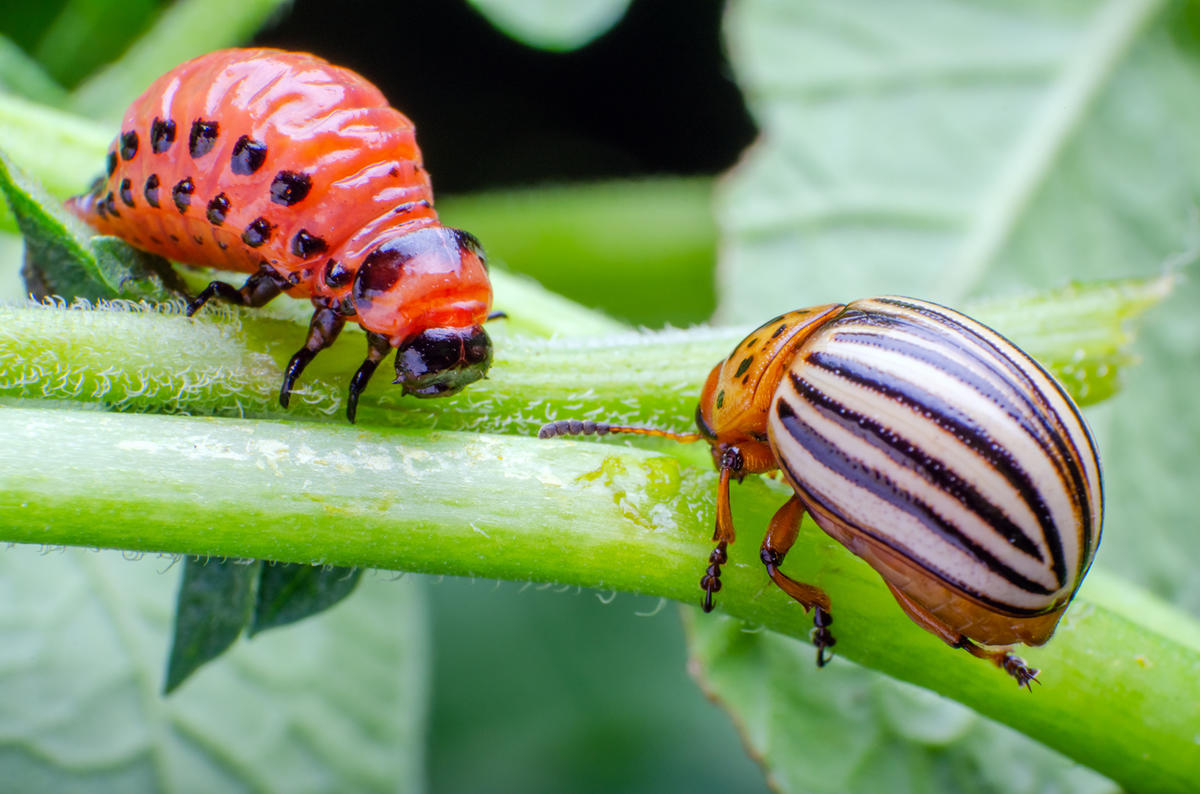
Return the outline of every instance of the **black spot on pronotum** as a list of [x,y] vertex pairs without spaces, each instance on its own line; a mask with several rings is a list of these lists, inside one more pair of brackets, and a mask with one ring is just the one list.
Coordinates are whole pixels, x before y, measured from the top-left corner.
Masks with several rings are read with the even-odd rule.
[[265,218],[260,216],[254,220],[247,226],[242,235],[242,241],[248,246],[252,248],[260,247],[269,241],[274,226]]
[[120,137],[120,152],[122,159],[129,161],[136,155],[138,148],[138,137],[136,131],[131,130],[122,133]]
[[182,180],[172,188],[172,198],[176,207],[180,214],[184,214],[190,205],[191,197],[195,190],[194,184],[191,178],[187,177]]
[[277,173],[270,186],[271,201],[286,206],[291,206],[303,200],[311,190],[312,184],[311,179],[307,174],[284,170]]
[[324,283],[330,288],[334,289],[342,287],[350,283],[354,273],[336,260],[330,259],[325,266],[323,276]]
[[745,374],[753,362],[755,356],[751,355],[743,359],[740,363],[735,373],[734,377],[740,377]]
[[265,162],[267,151],[266,143],[252,139],[248,135],[243,135],[236,141],[231,154],[230,168],[235,175],[247,175],[255,173]]
[[302,259],[309,259],[326,251],[328,246],[325,240],[309,233],[306,229],[302,229],[293,237],[291,248],[293,254]]
[[119,192],[122,202],[129,207],[134,207],[134,202],[132,192],[132,184],[130,178],[124,178],[121,182],[119,188]]
[[106,171],[108,176],[110,177],[114,174],[117,164],[117,156],[115,151],[109,151],[106,157]]
[[155,208],[159,208],[159,196],[160,180],[157,174],[151,174],[146,180],[144,187],[144,194],[148,204]]
[[725,398],[725,394],[724,389],[718,392],[716,399],[716,405],[717,409],[723,408]]
[[219,132],[219,124],[215,121],[206,121],[198,119],[193,123],[189,136],[189,153],[192,158],[199,158],[209,153],[215,145]]
[[231,203],[227,195],[222,193],[212,199],[207,206],[207,218],[212,225],[219,226],[223,224],[230,209]]
[[150,140],[153,153],[160,154],[168,150],[176,138],[176,126],[173,120],[163,120],[156,117],[151,124],[150,133]]

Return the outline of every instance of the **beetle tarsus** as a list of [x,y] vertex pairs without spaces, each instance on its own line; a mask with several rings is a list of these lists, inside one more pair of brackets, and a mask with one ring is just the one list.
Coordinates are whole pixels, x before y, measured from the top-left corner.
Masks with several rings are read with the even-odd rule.
[[836,645],[837,640],[829,629],[833,621],[832,615],[825,609],[818,605],[814,607],[813,623],[814,627],[809,637],[817,650],[817,667],[825,667],[833,657],[832,653],[826,655],[826,651]]
[[1016,680],[1019,686],[1024,686],[1027,690],[1032,691],[1032,683],[1041,683],[1037,677],[1040,672],[1037,668],[1029,667],[1023,659],[1010,653],[1004,653],[996,662],[1002,669]]
[[703,608],[706,613],[711,612],[714,606],[713,599],[714,594],[720,591],[722,585],[720,579],[721,567],[727,560],[727,544],[724,540],[717,544],[709,558],[709,565],[700,582],[700,586],[705,592],[705,597],[703,603]]

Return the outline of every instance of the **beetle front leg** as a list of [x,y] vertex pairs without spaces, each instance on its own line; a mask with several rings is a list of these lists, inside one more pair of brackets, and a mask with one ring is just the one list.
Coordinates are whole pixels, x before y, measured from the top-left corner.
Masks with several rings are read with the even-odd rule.
[[952,647],[965,650],[974,656],[991,662],[1014,678],[1019,685],[1031,690],[1031,684],[1037,681],[1038,669],[1030,667],[1024,660],[1013,654],[1006,648],[988,648],[978,645],[960,632],[954,630],[927,609],[914,601],[891,584],[887,583],[889,589],[905,613],[918,625],[941,639]]
[[713,539],[719,542],[709,557],[709,565],[700,582],[701,587],[705,593],[703,608],[706,613],[713,609],[713,595],[721,589],[720,575],[722,566],[727,560],[727,545],[735,540],[735,535],[730,506],[729,486],[733,467],[722,465],[717,494],[717,511],[716,526]]
[[804,513],[804,506],[794,494],[775,514],[771,520],[760,551],[760,557],[774,583],[807,610],[814,610],[813,618],[814,628],[810,638],[817,649],[817,664],[822,667],[830,661],[824,652],[836,644],[836,640],[829,628],[833,621],[830,611],[830,601],[828,595],[820,588],[799,582],[782,573],[779,568],[797,536]]

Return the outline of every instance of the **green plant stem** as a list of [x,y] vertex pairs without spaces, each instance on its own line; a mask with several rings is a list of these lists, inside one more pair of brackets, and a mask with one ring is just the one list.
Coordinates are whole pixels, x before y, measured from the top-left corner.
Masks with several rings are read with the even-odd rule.
[[[669,455],[615,445],[488,435],[355,428],[337,424],[276,423],[8,407],[0,410],[0,446],[13,463],[0,468],[0,540],[50,545],[64,544],[343,565],[545,582],[645,593],[692,603],[699,599],[697,582],[710,550],[715,475]],[[1133,789],[1187,791],[1200,774],[1194,734],[1200,719],[1200,629],[1187,618],[1099,572],[1091,577],[1051,644],[1027,653],[1045,681],[1031,696],[988,664],[949,649],[907,621],[868,566],[808,524],[785,565],[793,576],[825,587],[833,600],[839,655],[954,698],[1039,740]],[[744,537],[731,550],[718,607],[736,617],[803,639],[812,624],[801,609],[768,583],[757,557],[757,537],[787,493],[780,485],[755,478],[735,490],[735,520]]]

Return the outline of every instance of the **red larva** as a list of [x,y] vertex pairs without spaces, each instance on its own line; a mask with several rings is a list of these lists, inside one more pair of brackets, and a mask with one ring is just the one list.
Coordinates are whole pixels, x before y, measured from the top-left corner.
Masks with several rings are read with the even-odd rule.
[[314,356],[332,343],[349,318],[367,331],[368,356],[351,381],[347,414],[353,422],[359,396],[380,361],[396,346],[396,380],[408,394],[429,397],[451,394],[483,376],[491,362],[491,342],[481,326],[488,317],[492,296],[483,252],[473,235],[440,225],[410,119],[389,106],[380,91],[361,76],[308,54],[265,49],[217,51],[184,63],[156,80],[128,109],[107,160],[107,173],[90,193],[68,200],[68,207],[103,234],[116,235],[138,247],[185,264],[237,270],[253,274],[241,288],[212,281],[187,307],[190,316],[212,297],[247,306],[261,306],[284,291],[295,297],[310,297],[315,308],[306,343],[290,360],[279,398],[285,407],[297,377]]

